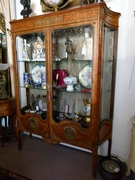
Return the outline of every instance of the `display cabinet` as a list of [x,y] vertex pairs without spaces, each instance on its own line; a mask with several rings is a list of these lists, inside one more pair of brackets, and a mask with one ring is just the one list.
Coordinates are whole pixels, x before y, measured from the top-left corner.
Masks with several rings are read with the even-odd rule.
[[105,3],[97,3],[81,7],[54,12],[24,19],[11,21],[11,27],[13,42],[14,75],[15,87],[17,114],[17,125],[16,129],[18,141],[18,147],[21,148],[21,141],[20,132],[23,131],[40,135],[47,143],[65,143],[90,150],[93,152],[93,167],[92,171],[94,176],[96,175],[97,155],[98,147],[107,140],[109,140],[108,152],[110,155],[112,132],[113,109],[114,101],[115,79],[117,51],[118,22],[120,14],[112,11],[107,7]]

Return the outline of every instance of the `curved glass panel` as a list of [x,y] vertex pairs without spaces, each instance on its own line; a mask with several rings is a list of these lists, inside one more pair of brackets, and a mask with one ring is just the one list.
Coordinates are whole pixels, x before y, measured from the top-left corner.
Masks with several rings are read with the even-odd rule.
[[106,27],[105,26],[104,35],[104,41],[103,58],[102,75],[102,80],[101,97],[101,119],[112,119],[113,113],[113,104],[115,84],[114,85],[115,77],[116,61],[116,57],[117,51],[116,53],[117,46],[117,42],[115,41],[117,34],[117,30],[112,30]]

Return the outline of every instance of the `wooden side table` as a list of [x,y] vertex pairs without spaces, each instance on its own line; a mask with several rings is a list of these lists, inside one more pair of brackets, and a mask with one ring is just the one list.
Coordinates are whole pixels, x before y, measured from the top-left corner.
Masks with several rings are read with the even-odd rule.
[[[13,98],[9,98],[9,99],[0,100],[0,123],[1,121],[4,117],[6,126],[4,127],[3,128],[1,124],[0,129],[0,133],[2,137],[2,145],[3,147],[4,140],[4,136],[11,132],[11,131],[15,133],[15,122],[16,124],[15,120],[16,122],[15,115],[15,109],[14,100]],[[10,123],[11,124],[7,125],[6,118],[9,117]]]

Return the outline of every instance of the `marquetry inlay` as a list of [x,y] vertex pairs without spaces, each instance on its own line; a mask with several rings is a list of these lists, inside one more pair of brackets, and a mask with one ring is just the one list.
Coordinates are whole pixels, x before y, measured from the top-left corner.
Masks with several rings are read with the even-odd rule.
[[35,118],[30,118],[28,122],[30,127],[30,128],[34,130],[38,128],[38,124],[37,120],[33,119]]
[[47,18],[39,20],[35,22],[35,26],[39,26],[37,27],[49,24],[54,24],[52,25],[63,22],[63,16],[56,16],[58,17],[51,18]]
[[76,133],[75,129],[69,126],[64,129],[64,133],[67,139],[71,139],[69,140],[75,139],[76,135]]
[[25,22],[13,25],[12,30],[13,32],[16,31],[20,30],[21,28],[21,30],[30,29],[34,28],[35,26],[33,21],[27,21],[29,22]]
[[67,22],[72,22],[78,20],[76,21],[84,20],[92,18],[97,17],[98,13],[98,11],[96,10],[92,10],[94,11],[88,11],[90,12],[86,11],[74,14],[73,16],[73,14],[65,15],[64,16],[64,21]]

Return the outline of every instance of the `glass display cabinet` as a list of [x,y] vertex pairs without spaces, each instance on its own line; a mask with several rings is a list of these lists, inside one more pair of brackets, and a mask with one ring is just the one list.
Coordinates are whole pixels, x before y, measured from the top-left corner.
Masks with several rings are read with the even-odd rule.
[[98,3],[72,9],[63,10],[51,13],[19,20],[10,21],[13,41],[14,66],[16,89],[16,106],[18,123],[16,129],[18,141],[18,147],[21,148],[21,141],[20,132],[23,131],[40,135],[47,143],[65,143],[90,150],[93,152],[93,167],[92,172],[94,177],[96,175],[97,155],[98,147],[107,140],[109,140],[108,151],[110,155],[111,146],[114,98],[117,49],[118,22],[120,14],[112,11],[108,8],[105,3]]

